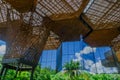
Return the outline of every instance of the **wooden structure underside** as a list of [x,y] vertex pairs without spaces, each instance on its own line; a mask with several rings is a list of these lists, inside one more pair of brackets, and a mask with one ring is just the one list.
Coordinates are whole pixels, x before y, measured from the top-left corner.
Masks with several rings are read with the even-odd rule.
[[[84,37],[86,42],[90,45],[95,47],[98,46],[107,46],[111,45],[111,41],[116,37],[119,35],[120,31],[119,26],[120,28],[120,1],[118,0],[72,0],[52,0],[54,1],[49,0],[45,1],[46,0],[29,0],[29,4],[27,4],[28,2],[28,0],[0,0],[0,39],[1,39],[7,42],[6,30],[9,26],[7,23],[11,20],[12,21],[11,24],[18,24],[17,20],[18,21],[19,20],[26,24],[29,24],[34,27],[39,26],[41,26],[43,23],[44,17],[50,18],[51,22],[46,25],[51,28],[50,31],[51,32],[49,37],[46,43],[47,43],[44,49],[55,49],[59,46],[62,41],[72,41],[79,40],[80,35],[82,34]],[[10,19],[7,18],[10,16]]]
[[[51,32],[53,33],[48,39],[45,49],[54,49],[58,47],[60,45],[61,41],[68,41],[79,40],[79,36],[82,34],[84,37],[85,35],[85,41],[92,46],[103,46],[110,45],[112,40],[119,34],[120,20],[120,1],[118,0],[111,1],[107,0],[101,1],[103,0],[72,0],[74,1],[66,0],[47,1],[43,0],[29,0],[29,4],[27,4],[28,2],[28,0],[15,0],[17,1],[11,0],[0,0],[0,38],[4,40],[5,40],[5,31],[6,25],[4,25],[8,22],[7,19],[8,13],[9,15],[11,20],[14,21],[19,20],[23,20],[24,23],[29,24],[30,21],[31,23],[31,25],[34,26],[40,26],[42,23],[44,17],[47,17],[51,19],[52,20],[51,23],[47,24],[51,27]],[[32,10],[33,8],[34,6],[34,11]],[[82,19],[80,17],[81,15]],[[96,37],[97,35],[98,37],[98,38]],[[20,16],[22,15],[23,17]],[[32,20],[31,18],[32,15]],[[50,41],[51,39],[51,43]]]
[[[6,41],[7,45],[6,55],[4,56],[3,63],[7,63],[9,68],[14,68],[17,66],[12,63],[15,61],[18,63],[35,66],[32,64],[37,64],[38,60],[38,59],[41,54],[40,52],[44,49],[45,50],[54,49],[58,48],[61,43],[61,42],[68,41],[75,41],[80,39],[80,35],[83,35],[84,40],[91,46],[93,47],[106,46],[110,46],[114,49],[117,61],[118,62],[120,62],[120,9],[120,0],[0,0],[0,40],[2,40]],[[116,66],[111,57],[112,56],[108,56],[105,58],[107,59],[102,61],[104,66],[108,66],[106,67],[113,66],[111,67]],[[27,52],[29,55],[26,56]],[[28,63],[31,62],[31,64]],[[109,64],[111,65],[106,65]],[[24,71],[24,66],[23,69]]]

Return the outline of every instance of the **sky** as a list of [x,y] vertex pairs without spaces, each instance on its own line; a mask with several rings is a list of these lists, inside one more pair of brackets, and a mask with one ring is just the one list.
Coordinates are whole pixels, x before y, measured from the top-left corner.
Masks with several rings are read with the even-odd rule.
[[83,49],[80,49],[80,51],[75,53],[75,57],[77,57],[72,60],[75,61],[80,61],[84,68],[86,70],[93,73],[110,73],[117,72],[117,68],[113,67],[107,67],[103,66],[101,60],[104,60],[105,58],[105,53],[111,50],[111,48],[107,46],[104,47],[92,48],[87,44],[83,41],[81,39],[80,44],[80,45],[84,45]]
[[[71,60],[76,61],[80,61],[80,63],[82,67],[82,69],[87,71],[91,73],[110,73],[117,72],[117,68],[113,67],[106,67],[102,65],[102,61],[100,61],[105,59],[105,53],[111,50],[111,48],[107,46],[103,47],[96,48],[92,48],[82,40],[81,41],[69,42],[63,42],[62,45],[62,65],[63,67],[65,63],[71,61]],[[56,64],[56,60],[52,60],[56,58],[57,57],[53,55],[57,54],[59,53],[55,53],[60,51],[57,51],[56,52],[53,50],[46,50],[48,51],[44,51],[42,54],[41,63],[42,67],[46,67],[50,66],[53,70],[54,69]]]
[[5,54],[6,46],[5,42],[0,40],[0,55],[1,55]]
[[97,73],[95,72],[100,73],[108,73],[117,72],[117,69],[115,68],[108,67],[104,67],[101,62],[102,59],[106,59],[105,58],[104,54],[101,54],[109,50],[111,49],[107,47],[106,48],[105,46],[106,50],[104,50],[104,52],[100,52],[100,54],[103,56],[97,55],[99,54],[98,50],[99,52],[99,48],[94,48],[95,58],[93,57],[92,48],[87,46],[85,47],[83,47],[85,48],[78,53],[75,53],[76,59],[72,59],[75,61],[84,61],[84,65],[85,69],[93,73]]

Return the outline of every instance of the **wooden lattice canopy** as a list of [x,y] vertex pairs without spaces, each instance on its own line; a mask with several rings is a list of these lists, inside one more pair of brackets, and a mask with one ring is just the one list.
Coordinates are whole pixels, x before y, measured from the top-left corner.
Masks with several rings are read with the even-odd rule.
[[[10,16],[11,24],[15,23],[13,22],[19,23],[15,20],[23,20],[23,23],[29,24],[31,21],[31,25],[34,26],[40,26],[43,22],[44,17],[48,17],[52,21],[46,25],[50,27],[51,27],[51,32],[52,32],[48,39],[45,49],[54,49],[58,47],[60,45],[61,41],[68,41],[79,40],[79,36],[82,34],[84,37],[86,42],[92,46],[103,46],[110,45],[112,40],[116,37],[117,37],[120,32],[119,33],[120,21],[120,1],[118,0],[0,0],[0,39],[5,40],[6,40],[6,28],[10,26],[7,25],[8,19],[7,15],[9,14]],[[32,14],[32,19],[31,17]],[[22,18],[21,16],[22,14]]]
[[[33,71],[39,60],[38,60],[40,56],[43,49],[57,49],[61,42],[66,41],[75,41],[80,39],[80,35],[83,35],[84,40],[90,45],[95,47],[98,46],[111,46],[117,52],[116,56],[117,54],[118,61],[120,61],[119,55],[120,50],[119,49],[119,44],[114,43],[114,39],[120,34],[120,0],[0,0],[0,39],[6,41],[7,46],[6,53],[4,56],[2,63],[7,68],[11,68],[11,63],[13,68],[19,70],[19,65],[29,65],[32,67]],[[103,61],[106,65],[108,61],[112,61],[111,57],[108,58],[111,60]],[[27,68],[21,67],[21,70],[27,70]],[[118,39],[117,43],[120,43]],[[16,63],[16,65],[12,65],[15,63]],[[3,67],[2,72],[4,69]]]

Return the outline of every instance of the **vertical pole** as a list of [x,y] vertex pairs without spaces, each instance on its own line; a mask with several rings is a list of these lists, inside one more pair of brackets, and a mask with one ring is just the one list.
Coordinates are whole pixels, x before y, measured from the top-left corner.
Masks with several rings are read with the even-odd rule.
[[5,77],[8,70],[9,69],[5,68],[3,74],[3,80],[4,80]]
[[30,80],[33,80],[34,68],[33,66],[31,73]]
[[21,71],[23,70],[21,70],[23,66],[23,64],[20,64],[19,71],[19,75],[21,75]]
[[0,80],[1,80],[3,73],[5,68],[4,65],[3,66],[0,73]]
[[14,77],[15,79],[17,76],[20,64],[18,62],[18,65],[16,69],[16,73]]

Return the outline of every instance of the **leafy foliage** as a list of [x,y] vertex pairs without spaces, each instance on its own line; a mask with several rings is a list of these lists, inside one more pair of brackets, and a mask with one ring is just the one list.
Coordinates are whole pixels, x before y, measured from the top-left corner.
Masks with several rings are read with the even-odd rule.
[[51,68],[47,68],[41,69],[40,66],[37,66],[37,67],[34,74],[34,80],[51,80],[51,77],[55,75],[55,71],[50,69]]
[[[81,71],[79,75],[75,76],[75,75],[71,77],[71,75],[70,75],[72,71],[77,70],[78,72],[80,68],[79,63],[75,62],[77,63],[73,62],[71,62],[66,64],[65,63],[64,69],[65,67],[65,71],[60,71],[62,72],[55,73],[55,70],[51,70],[50,68],[44,68],[40,69],[42,68],[38,65],[35,70],[34,75],[34,80],[120,80],[120,75],[118,74],[91,74],[87,72],[83,71]],[[16,79],[14,79],[15,71],[13,70],[9,70],[6,75],[4,79],[5,80],[29,80],[30,78],[30,72],[25,72],[25,71],[20,74],[18,74]],[[71,71],[66,71],[69,70]]]
[[65,69],[68,70],[79,70],[80,68],[80,63],[79,62],[75,62],[71,60],[71,61],[66,63],[64,66]]
[[64,67],[66,71],[67,74],[69,74],[69,77],[72,79],[74,79],[74,77],[79,75],[80,73],[80,63],[79,62],[75,62],[71,60],[71,61],[65,64]]

